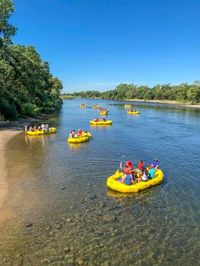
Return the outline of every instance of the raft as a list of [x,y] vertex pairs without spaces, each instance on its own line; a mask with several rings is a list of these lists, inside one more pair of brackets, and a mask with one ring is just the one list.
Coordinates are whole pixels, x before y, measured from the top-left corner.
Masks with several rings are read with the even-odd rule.
[[26,135],[34,136],[41,135],[45,135],[52,134],[56,132],[56,128],[52,127],[50,127],[48,131],[43,130],[29,131],[25,132]]
[[140,114],[140,112],[138,111],[128,111],[127,114],[135,115],[136,114]]
[[81,103],[80,108],[86,108],[87,107],[86,104],[82,104]]
[[112,120],[102,121],[94,122],[96,121],[91,120],[90,123],[91,125],[102,126],[112,125]]
[[92,108],[95,109],[99,109],[100,107],[100,105],[92,105]]
[[127,109],[128,107],[129,109],[133,106],[130,104],[126,104],[123,106]]
[[108,115],[108,111],[100,111],[99,114],[102,115]]
[[127,185],[116,180],[119,179],[117,178],[123,177],[124,174],[118,170],[117,170],[115,174],[107,178],[107,187],[113,190],[124,193],[136,193],[146,189],[157,185],[162,183],[164,178],[164,175],[161,169],[158,169],[155,174],[155,177],[146,181],[142,181],[135,184],[129,185]]
[[84,131],[82,134],[82,137],[87,137],[92,138],[92,134],[89,132],[85,133]]
[[84,131],[82,136],[78,136],[77,138],[68,138],[68,142],[71,143],[77,144],[78,143],[83,143],[87,142],[92,138],[92,134],[90,132],[86,133],[85,134]]

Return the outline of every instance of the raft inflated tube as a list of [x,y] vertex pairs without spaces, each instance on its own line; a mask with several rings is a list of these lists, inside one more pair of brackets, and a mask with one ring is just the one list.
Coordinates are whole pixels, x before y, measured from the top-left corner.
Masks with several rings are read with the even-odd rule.
[[100,115],[107,115],[108,113],[108,111],[100,111],[100,113],[99,111]]
[[138,111],[129,111],[126,113],[134,115],[135,114],[140,114],[140,112]]
[[89,132],[85,133],[84,131],[82,134],[82,137],[87,137],[92,138],[92,134]]
[[92,108],[95,109],[99,109],[101,107],[98,105],[93,105]]
[[86,108],[86,105],[85,104],[81,104],[80,107],[81,108]]
[[94,122],[96,121],[91,120],[90,123],[91,125],[104,126],[108,125],[112,125],[112,120],[102,121]]
[[88,136],[84,136],[84,137],[70,138],[68,138],[68,142],[71,143],[75,143],[73,144],[78,143],[84,143],[89,141],[90,139],[90,137]]
[[84,132],[83,131],[82,136],[74,137],[76,138],[70,138],[69,136],[68,141],[70,143],[75,143],[73,144],[79,143],[83,143],[87,142],[92,138],[92,134],[89,132],[86,133]]
[[162,183],[164,178],[164,175],[161,169],[158,169],[155,173],[155,177],[146,181],[142,181],[131,185],[127,185],[123,183],[121,183],[116,179],[123,177],[124,174],[122,172],[116,171],[116,173],[108,178],[107,181],[107,187],[113,190],[124,193],[134,193],[139,192],[146,189],[157,185]]
[[125,104],[124,106],[125,108],[129,108],[130,110],[131,106],[130,104]]
[[25,132],[27,136],[28,135],[33,136],[39,135],[43,135],[52,134],[56,132],[56,128],[50,127],[48,131],[43,130],[29,131]]

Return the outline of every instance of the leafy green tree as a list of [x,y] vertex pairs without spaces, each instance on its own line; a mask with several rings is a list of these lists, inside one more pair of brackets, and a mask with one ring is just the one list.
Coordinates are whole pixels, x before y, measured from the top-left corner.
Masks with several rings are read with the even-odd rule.
[[193,104],[198,103],[200,102],[200,85],[199,87],[195,86],[192,86],[192,88],[191,86],[187,92],[188,99],[193,103]]
[[7,22],[14,9],[13,1],[9,0],[0,0],[0,44],[1,42],[0,51],[0,116],[6,119],[16,119],[21,116],[35,116],[41,113],[48,113],[57,110],[61,105],[62,101],[60,98],[60,93],[62,89],[62,84],[58,78],[52,76],[50,72],[48,62],[43,61],[33,46],[12,45],[12,37],[15,32],[15,28]]
[[9,23],[8,21],[10,17],[14,11],[14,4],[12,0],[0,0],[0,49],[5,45],[11,44],[12,42],[12,38],[16,32],[16,28],[10,24]]

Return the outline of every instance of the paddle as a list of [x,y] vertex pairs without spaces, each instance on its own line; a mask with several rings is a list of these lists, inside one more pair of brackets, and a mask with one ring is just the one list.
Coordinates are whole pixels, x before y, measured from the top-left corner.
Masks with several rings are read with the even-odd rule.
[[115,174],[117,174],[115,175],[119,174],[121,167],[122,164],[124,159],[125,155],[123,155],[119,165],[119,167]]

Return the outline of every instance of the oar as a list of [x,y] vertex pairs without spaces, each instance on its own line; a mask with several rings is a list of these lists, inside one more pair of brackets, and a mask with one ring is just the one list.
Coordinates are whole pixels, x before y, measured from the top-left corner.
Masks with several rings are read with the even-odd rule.
[[120,166],[122,165],[125,155],[123,155],[119,165],[119,167],[115,174],[117,174],[115,175],[119,174],[120,170]]

